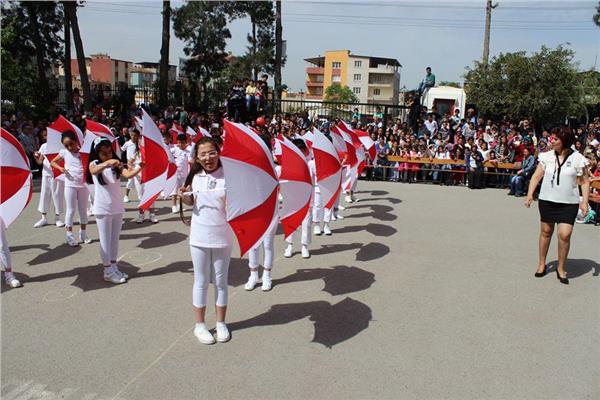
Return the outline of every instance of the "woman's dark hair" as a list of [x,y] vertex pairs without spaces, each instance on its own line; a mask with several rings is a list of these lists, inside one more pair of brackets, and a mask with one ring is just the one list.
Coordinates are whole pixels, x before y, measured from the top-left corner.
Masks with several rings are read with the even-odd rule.
[[[195,175],[203,170],[202,165],[198,162],[198,158],[197,156],[200,145],[205,144],[212,144],[218,153],[220,154],[220,148],[217,142],[211,137],[202,137],[198,141],[193,148],[191,156],[192,160],[192,164],[190,168],[190,172],[186,178],[184,185],[185,187],[190,186],[192,182]],[[221,167],[221,163],[219,159],[218,167]]]
[[187,136],[184,134],[178,134],[177,137],[177,141],[187,141]]
[[[135,147],[135,154],[139,154],[139,138],[138,136],[138,141],[134,143]],[[139,136],[141,135],[138,129],[134,128],[131,132],[131,133],[135,133]],[[133,140],[132,141],[133,143]]]
[[[112,147],[112,143],[107,139],[103,139],[97,144],[92,144],[92,146],[89,157],[89,162],[90,164],[95,161],[99,161],[99,149],[103,147],[107,147],[111,150],[112,154],[112,159],[120,160],[113,151]],[[93,180],[92,175],[89,168],[89,163],[86,171],[86,182],[89,184],[94,184]],[[111,168],[114,174],[116,179],[119,179],[121,175],[121,172],[119,168]],[[98,183],[101,185],[105,185],[106,183],[103,178],[102,173],[97,176]]]
[[69,130],[67,130],[61,134],[61,143],[63,143],[66,138],[76,142],[78,141],[76,135],[73,131]]
[[303,152],[307,150],[307,147],[305,141],[302,139],[298,138],[292,140],[292,143],[302,151],[304,151]]
[[575,140],[575,136],[570,128],[566,126],[564,126],[553,129],[552,133],[559,139],[561,140],[564,149],[565,148],[570,148],[573,144]]

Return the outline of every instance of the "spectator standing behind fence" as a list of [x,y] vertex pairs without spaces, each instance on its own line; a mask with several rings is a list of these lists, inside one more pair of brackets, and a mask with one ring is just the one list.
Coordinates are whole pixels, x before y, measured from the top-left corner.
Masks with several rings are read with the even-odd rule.
[[[556,270],[557,277],[562,284],[569,284],[565,267],[570,245],[570,240],[574,223],[580,208],[584,216],[588,214],[588,200],[590,189],[590,183],[588,177],[587,161],[583,155],[571,148],[575,139],[574,135],[569,128],[564,127],[554,131],[552,144],[554,151],[543,153],[539,156],[539,163],[529,185],[525,206],[529,208],[533,201],[533,195],[540,181],[542,181],[538,204],[541,222],[541,227],[539,241],[539,261],[535,277],[543,277],[547,272],[546,259],[552,235],[556,224],[558,225],[558,264]],[[581,184],[582,200],[579,195],[578,184]]]
[[245,90],[246,98],[246,107],[248,111],[249,114],[252,114],[252,106],[255,104],[257,89],[254,81],[250,80],[249,80]]
[[263,74],[260,79],[257,83],[257,94],[260,94],[260,100],[258,105],[257,103],[257,108],[262,111],[264,111],[267,109],[268,101],[268,95],[269,91],[268,86],[268,74]]

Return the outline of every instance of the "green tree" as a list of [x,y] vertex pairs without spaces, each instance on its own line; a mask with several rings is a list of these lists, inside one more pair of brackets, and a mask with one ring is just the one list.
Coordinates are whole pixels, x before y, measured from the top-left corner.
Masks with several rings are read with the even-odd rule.
[[482,115],[486,117],[498,117],[504,114],[514,119],[525,117],[532,117],[538,126],[562,122],[580,100],[581,94],[576,90],[572,90],[578,85],[577,65],[573,62],[574,52],[567,48],[560,46],[553,50],[543,46],[540,51],[528,56],[524,51],[512,53],[502,53],[492,59],[487,65],[475,60],[473,68],[467,67],[465,78],[465,89],[470,102],[476,103]]
[[596,12],[594,16],[593,15],[593,19],[596,25],[600,27],[600,0],[596,8]]
[[329,102],[342,103],[358,103],[359,99],[357,97],[349,87],[335,83],[330,86],[326,88],[325,93],[324,100]]
[[439,84],[439,86],[448,86],[458,88],[462,88],[462,84],[461,86],[460,82],[450,81],[441,81]]
[[46,109],[49,104],[56,96],[56,92],[50,85],[49,76],[52,67],[58,64],[62,53],[62,40],[59,34],[63,27],[63,16],[61,7],[55,2],[35,2],[16,1],[2,3],[2,77],[3,89],[2,98],[13,102],[21,106],[35,105],[40,109]]
[[195,102],[199,96],[201,109],[206,110],[212,105],[211,101],[216,98],[212,95],[214,91],[212,83],[219,78],[227,66],[226,40],[232,37],[227,25],[227,8],[228,2],[216,1],[197,1],[185,3],[173,12],[173,28],[176,36],[185,42],[184,52],[189,58],[184,67],[190,81],[191,88],[190,99]]

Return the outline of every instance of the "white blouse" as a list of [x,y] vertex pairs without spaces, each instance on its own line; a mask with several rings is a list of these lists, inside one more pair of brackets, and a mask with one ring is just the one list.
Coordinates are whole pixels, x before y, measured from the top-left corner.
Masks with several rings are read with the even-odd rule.
[[544,175],[539,196],[539,199],[558,203],[579,204],[580,200],[577,182],[577,177],[583,175],[587,162],[586,158],[580,153],[575,151],[569,155],[560,169],[560,174],[556,156],[554,150],[539,154],[538,159],[544,170]]
[[222,168],[219,168],[211,173],[207,173],[203,171],[195,175],[192,182],[192,190],[194,198],[194,205],[190,233],[190,245],[199,247],[214,248],[221,248],[230,247],[233,243],[233,234],[226,218],[226,197],[224,173]]
[[40,147],[39,149],[39,153],[43,156],[42,171],[42,176],[45,177],[53,177],[53,173],[52,170],[51,165],[46,156],[47,152],[47,143],[43,143]]
[[[121,191],[120,179],[117,179],[112,169],[113,168],[106,168],[101,172],[105,185],[99,183],[97,175],[92,175],[94,186],[94,200],[92,210],[94,215],[111,215],[124,214],[125,211],[123,199]],[[96,165],[100,164],[97,160],[93,162]]]
[[61,149],[58,154],[64,159],[65,177],[65,187],[80,188],[84,187],[84,174],[83,167],[79,152],[72,153],[66,149]]

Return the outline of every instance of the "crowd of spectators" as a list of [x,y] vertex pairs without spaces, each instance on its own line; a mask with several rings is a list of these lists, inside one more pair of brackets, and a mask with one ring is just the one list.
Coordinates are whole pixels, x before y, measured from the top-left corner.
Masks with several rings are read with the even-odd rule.
[[[365,170],[363,179],[383,179],[395,182],[431,182],[443,185],[464,185],[475,190],[488,186],[509,188],[509,194],[522,197],[527,189],[527,183],[535,169],[538,154],[551,150],[552,130],[538,130],[528,118],[514,122],[505,117],[496,121],[480,119],[472,108],[462,117],[459,109],[445,115],[424,112],[415,120],[392,119],[378,109],[367,119],[355,109],[350,121],[354,127],[368,132],[376,144],[376,157]],[[265,76],[258,85],[249,80],[244,90],[241,81],[235,84],[224,108],[210,113],[191,112],[181,107],[170,106],[162,110],[149,107],[158,127],[168,141],[171,128],[176,124],[185,129],[202,127],[216,137],[222,136],[222,120],[223,116],[247,123],[260,131],[273,137],[279,133],[289,136],[301,135],[313,125],[327,135],[334,120],[323,116],[311,117],[307,111],[290,114],[282,113],[270,116],[266,97],[261,93],[269,93]],[[47,126],[61,113],[66,114],[73,123],[84,130],[86,117],[102,123],[111,128],[121,144],[126,143],[135,127],[135,117],[141,115],[141,107],[134,104],[124,113],[113,115],[99,107],[87,116],[79,109],[63,110],[51,108],[46,117],[35,120],[24,112],[2,113],[1,125],[18,138],[30,158],[33,170],[37,165],[34,155],[45,140]],[[587,125],[578,126],[574,130],[576,138],[574,149],[589,159],[590,174],[600,181],[600,118],[596,118]],[[426,163],[434,159],[448,161],[448,163]],[[402,161],[396,161],[392,156],[402,157]],[[422,163],[410,163],[419,159]]]

